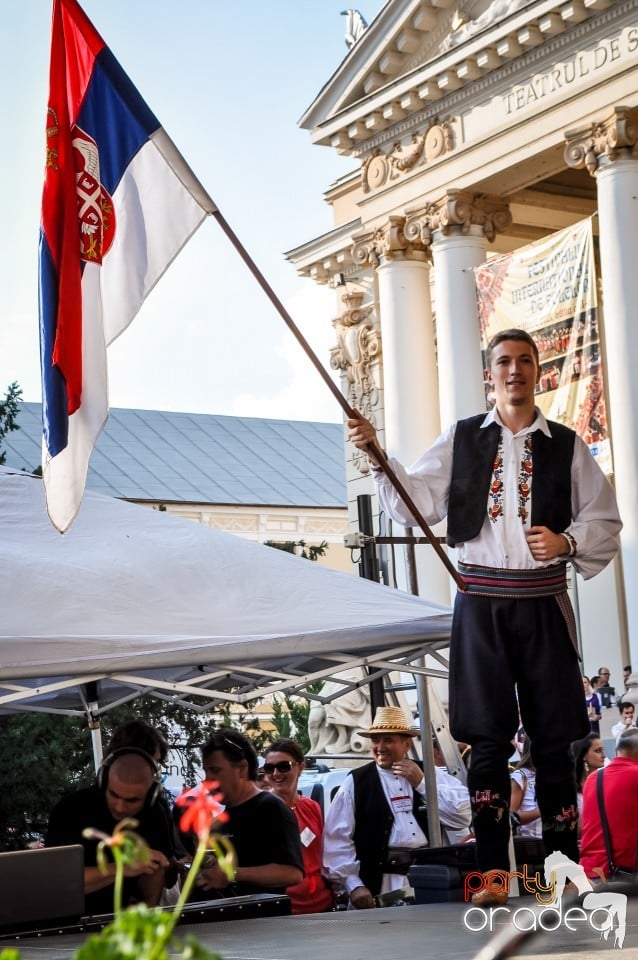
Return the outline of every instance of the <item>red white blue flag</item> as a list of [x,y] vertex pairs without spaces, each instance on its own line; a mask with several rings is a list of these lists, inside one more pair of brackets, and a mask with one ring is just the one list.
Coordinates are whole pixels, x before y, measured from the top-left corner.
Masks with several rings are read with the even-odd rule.
[[49,95],[46,131],[46,161],[39,257],[41,363],[43,386],[43,474],[49,515],[54,526],[63,533],[71,524],[81,505],[91,451],[108,417],[106,347],[125,330],[162,274],[207,215],[215,213],[215,206],[76,1],[54,0]]

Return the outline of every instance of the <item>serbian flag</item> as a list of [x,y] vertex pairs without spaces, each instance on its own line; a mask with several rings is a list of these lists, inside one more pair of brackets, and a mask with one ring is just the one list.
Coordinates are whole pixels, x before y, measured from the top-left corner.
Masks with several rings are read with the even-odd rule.
[[160,277],[206,216],[217,209],[76,1],[54,0],[49,95],[46,130],[46,161],[39,249],[40,338],[43,391],[43,474],[48,512],[53,525],[62,533],[72,524],[82,501],[91,451],[108,417],[106,347],[125,330]]

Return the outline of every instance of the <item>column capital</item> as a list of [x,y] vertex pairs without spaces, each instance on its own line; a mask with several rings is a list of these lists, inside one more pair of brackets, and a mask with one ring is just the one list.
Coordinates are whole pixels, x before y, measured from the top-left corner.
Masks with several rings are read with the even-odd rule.
[[388,217],[387,221],[372,231],[359,234],[353,237],[352,258],[358,265],[378,267],[382,259],[386,261],[399,260],[415,260],[424,261],[428,258],[426,248],[418,236],[408,239],[404,231],[406,220],[404,216],[393,215]]
[[423,206],[406,210],[405,236],[412,242],[418,237],[423,245],[429,248],[433,240],[433,236],[436,231],[445,237],[457,233],[464,235],[470,234],[471,227],[480,227],[487,240],[492,242],[496,234],[506,231],[511,224],[512,218],[507,201],[497,196],[477,193],[470,190],[450,189],[437,201],[428,203]]
[[599,122],[593,122],[584,127],[566,131],[564,156],[567,166],[578,169],[586,168],[591,176],[595,175],[600,165],[624,157],[635,156],[638,139],[638,108],[631,108],[624,106],[617,106],[607,118]]

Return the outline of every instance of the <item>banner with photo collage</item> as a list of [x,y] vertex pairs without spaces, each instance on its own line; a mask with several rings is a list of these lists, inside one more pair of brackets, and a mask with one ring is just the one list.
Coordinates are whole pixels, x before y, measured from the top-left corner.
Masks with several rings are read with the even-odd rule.
[[[501,330],[516,327],[527,330],[537,344],[541,367],[536,402],[546,417],[571,427],[582,437],[604,472],[609,475],[613,469],[605,400],[601,356],[601,324],[598,312],[592,224],[589,218],[570,227],[509,254],[491,260],[475,269],[481,341],[485,368],[485,351],[490,338]],[[491,406],[488,385],[485,401]]]

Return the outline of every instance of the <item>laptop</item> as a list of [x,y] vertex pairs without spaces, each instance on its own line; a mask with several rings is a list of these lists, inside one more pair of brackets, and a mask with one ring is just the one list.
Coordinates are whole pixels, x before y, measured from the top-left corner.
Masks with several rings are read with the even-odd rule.
[[0,936],[12,931],[24,931],[71,922],[80,918],[84,912],[84,850],[82,845],[56,847],[0,853]]

